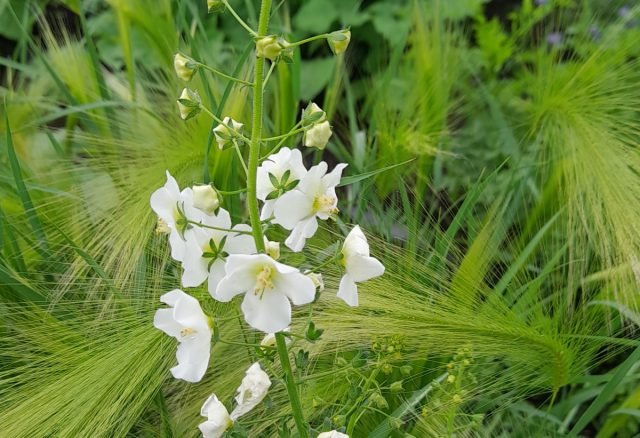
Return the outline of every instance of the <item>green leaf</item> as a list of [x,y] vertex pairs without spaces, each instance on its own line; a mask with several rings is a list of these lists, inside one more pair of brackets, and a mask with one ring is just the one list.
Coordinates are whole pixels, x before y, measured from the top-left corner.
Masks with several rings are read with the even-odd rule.
[[629,371],[640,359],[640,346],[633,351],[623,363],[619,365],[612,377],[595,399],[578,420],[567,436],[570,437],[577,437],[578,435],[604,407],[615,395],[619,388],[620,384]]
[[269,179],[271,183],[274,188],[278,188],[280,187],[280,183],[277,178],[276,176],[269,172],[268,175]]
[[8,151],[8,156],[16,187],[17,193],[23,205],[29,223],[38,241],[38,248],[42,254],[48,253],[48,245],[43,227],[39,217],[36,212],[32,201],[23,179],[20,165],[14,148],[11,130],[9,122],[8,113],[5,106],[5,114],[6,136]]
[[344,186],[367,179],[376,175],[383,172],[402,166],[411,162],[415,160],[415,157],[406,161],[381,168],[368,172],[357,175],[345,177],[342,177],[338,187]]

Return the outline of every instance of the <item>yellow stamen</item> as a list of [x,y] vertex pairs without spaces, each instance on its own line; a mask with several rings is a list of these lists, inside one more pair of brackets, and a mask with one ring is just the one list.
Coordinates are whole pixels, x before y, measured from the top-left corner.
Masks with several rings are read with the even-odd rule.
[[256,283],[254,289],[254,293],[257,295],[264,292],[267,289],[273,289],[274,285],[273,286],[272,278],[273,268],[270,266],[264,266],[260,272],[258,273]]
[[338,213],[338,209],[335,206],[337,200],[336,197],[324,194],[323,195],[317,196],[314,200],[313,207],[316,212],[324,213],[328,215],[333,215]]
[[197,331],[192,328],[184,328],[180,330],[180,335],[183,339],[184,338],[196,333],[196,332]]
[[167,223],[162,218],[158,217],[157,222],[157,226],[155,230],[157,234],[169,234],[171,231]]

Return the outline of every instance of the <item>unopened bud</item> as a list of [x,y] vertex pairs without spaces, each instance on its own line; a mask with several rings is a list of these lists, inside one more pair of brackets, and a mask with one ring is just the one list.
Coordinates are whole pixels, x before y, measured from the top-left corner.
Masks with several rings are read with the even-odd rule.
[[390,386],[391,393],[392,392],[397,393],[403,391],[403,388],[402,381],[394,381]]
[[197,185],[192,187],[193,193],[193,206],[210,215],[211,215],[219,208],[220,204],[218,194],[212,186],[207,184],[208,185]]
[[334,54],[338,55],[345,52],[350,42],[351,36],[351,32],[347,29],[343,29],[345,30],[336,31],[329,34],[327,41]]
[[301,122],[304,129],[306,128],[325,121],[326,119],[326,114],[316,103],[312,102],[303,110]]
[[280,257],[280,243],[276,241],[269,241],[265,235],[264,240],[265,250],[267,255],[273,259],[276,260]]
[[207,0],[207,5],[209,14],[210,13],[216,13],[224,11],[225,7],[224,1],[220,0]]
[[319,273],[309,272],[305,275],[311,279],[314,285],[318,290],[320,292],[321,292],[325,289],[322,274]]
[[174,57],[174,66],[176,74],[180,79],[186,82],[190,81],[197,70],[198,66],[196,62],[190,58],[185,56],[180,53],[176,53]]
[[272,61],[274,61],[281,56],[282,52],[288,48],[289,43],[282,39],[272,35],[263,37],[257,40],[256,45],[256,56],[260,58],[266,58]]
[[244,125],[234,120],[229,117],[225,117],[222,122],[215,128],[213,130],[214,135],[219,148],[221,150],[228,146],[233,146],[233,140],[237,138],[243,126]]
[[200,106],[201,104],[201,100],[197,92],[198,91],[189,90],[188,88],[184,88],[177,102],[181,118],[184,120],[187,120],[199,114],[201,110]]
[[304,132],[304,146],[309,147],[315,147],[321,150],[324,149],[330,138],[332,134],[331,126],[328,121],[325,121],[314,125]]
[[454,375],[449,375],[447,378],[447,383],[450,383],[451,384],[455,382],[456,378]]

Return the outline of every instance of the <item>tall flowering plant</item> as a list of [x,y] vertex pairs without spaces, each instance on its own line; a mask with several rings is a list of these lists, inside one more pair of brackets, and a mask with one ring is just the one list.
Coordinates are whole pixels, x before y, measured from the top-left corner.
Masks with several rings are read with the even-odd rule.
[[[209,184],[181,189],[168,170],[166,184],[151,195],[151,207],[158,217],[157,233],[167,234],[172,258],[182,265],[182,284],[184,288],[197,287],[205,283],[212,299],[227,303],[240,296],[240,307],[247,325],[267,335],[257,347],[276,351],[281,364],[293,417],[299,437],[308,437],[311,429],[305,419],[289,357],[291,340],[292,307],[313,303],[324,286],[320,270],[333,261],[345,272],[336,295],[350,306],[358,306],[357,283],[382,275],[384,266],[369,254],[369,245],[359,226],[353,227],[333,257],[314,269],[305,271],[278,261],[282,251],[300,252],[317,231],[319,222],[336,218],[339,213],[337,191],[346,164],[338,164],[331,169],[324,160],[307,169],[300,150],[282,146],[286,141],[301,133],[304,146],[324,149],[333,132],[325,111],[311,102],[302,113],[300,121],[288,132],[280,136],[267,138],[263,136],[263,93],[274,66],[290,58],[295,47],[314,40],[325,39],[337,57],[347,49],[352,34],[346,29],[293,42],[267,32],[272,0],[262,0],[258,27],[255,31],[239,17],[227,0],[208,0],[209,12],[229,11],[254,40],[256,57],[253,82],[249,82],[224,74],[180,53],[175,55],[174,64],[179,79],[189,82],[198,69],[205,69],[225,79],[253,87],[253,112],[250,130],[230,117],[220,119],[203,105],[196,90],[185,88],[177,101],[180,115],[185,121],[204,112],[218,123],[212,133],[220,150],[234,149],[240,158],[246,177],[246,202],[249,224],[233,224],[229,212],[221,207],[221,193]],[[175,378],[199,383],[209,367],[211,345],[216,324],[213,317],[205,314],[197,299],[180,289],[176,289],[160,297],[167,306],[156,311],[153,326],[178,340],[177,365],[170,370]],[[235,406],[230,412],[214,393],[203,404],[201,414],[207,419],[199,426],[204,437],[219,437],[226,433],[241,416],[249,412],[263,400],[271,385],[270,377],[257,361],[249,367],[235,397]],[[283,245],[270,239],[264,231],[279,226],[290,232]],[[311,321],[305,337],[310,340],[318,339],[321,333]],[[264,147],[276,140],[277,144],[261,159]],[[326,431],[321,436],[347,436],[338,431]],[[265,76],[266,62],[271,65]]]

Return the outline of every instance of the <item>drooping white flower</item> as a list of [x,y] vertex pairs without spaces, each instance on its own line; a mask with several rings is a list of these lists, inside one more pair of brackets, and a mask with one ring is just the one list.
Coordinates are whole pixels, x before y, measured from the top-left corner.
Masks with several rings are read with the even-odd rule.
[[[236,233],[202,227],[195,227],[187,237],[183,265],[184,271],[182,277],[182,283],[184,287],[197,287],[208,278],[208,292],[216,299],[216,289],[219,282],[224,276],[225,260],[229,254],[253,254],[257,252],[252,235],[241,233]],[[231,229],[231,219],[229,213],[221,208],[216,216],[206,216],[201,223],[208,226],[225,229]],[[239,224],[232,228],[238,231],[250,231],[250,226]]]
[[341,280],[338,291],[337,296],[345,301],[348,305],[353,307],[358,305],[358,295],[356,282],[362,282],[379,276],[383,274],[385,270],[384,266],[376,259],[369,256],[369,246],[366,238],[359,226],[356,225],[347,236],[342,247],[342,263],[345,268],[345,273]]
[[315,296],[315,287],[310,279],[293,267],[277,262],[265,254],[255,254],[253,255],[230,255],[227,259],[225,266],[225,276],[218,284],[215,297],[218,301],[227,302],[237,295],[244,294],[244,299],[241,306],[245,319],[250,326],[266,333],[280,332],[291,324],[291,302],[295,305],[300,305],[312,302]]
[[170,306],[170,308],[157,309],[154,318],[154,326],[169,335],[176,338],[179,343],[176,355],[179,364],[171,369],[172,376],[190,382],[197,382],[201,380],[207,369],[210,356],[210,345],[212,333],[208,318],[202,310],[199,303],[196,299],[180,290],[176,289],[161,296],[160,301]]
[[233,142],[238,136],[244,124],[238,122],[233,119],[229,117],[225,117],[222,122],[215,128],[213,130],[214,135],[219,148],[221,150],[229,146],[233,146]]
[[332,431],[320,433],[317,438],[348,438],[350,437],[346,434],[342,433],[335,430],[332,430]]
[[198,115],[201,111],[201,100],[196,90],[189,90],[188,88],[184,88],[180,96],[177,101],[178,106],[180,115],[183,120],[187,120]]
[[211,215],[220,207],[220,201],[216,191],[209,183],[204,185],[196,185],[192,187],[193,195],[193,206],[208,214]]
[[312,102],[307,105],[307,107],[302,111],[301,123],[303,128],[307,129],[315,124],[320,123],[326,121],[326,114],[316,103]]
[[257,170],[257,198],[265,202],[261,212],[261,220],[269,219],[273,215],[273,211],[275,200],[285,192],[294,188],[307,172],[302,160],[301,152],[297,149],[291,149],[284,147],[276,153],[269,156],[261,165]]
[[192,231],[191,225],[185,222],[185,219],[201,222],[205,216],[203,212],[195,208],[193,204],[193,192],[190,188],[186,188],[181,192],[176,181],[167,170],[166,172],[167,180],[164,186],[155,191],[151,196],[150,203],[153,210],[158,216],[158,226],[157,230],[160,232],[168,232],[172,258],[179,261],[183,261],[185,246],[185,240]]
[[[260,345],[264,347],[264,346],[269,347],[274,347],[276,346],[276,342],[275,333],[267,333],[261,342]],[[292,341],[290,337],[285,337],[285,342],[288,346],[291,342]],[[290,328],[288,327],[284,329],[283,328],[282,332],[289,332]]]
[[330,126],[329,122],[325,120],[325,121],[315,124],[312,127],[305,131],[304,136],[303,144],[307,147],[315,147],[319,149],[324,149],[330,138],[332,134],[331,126]]
[[197,64],[191,58],[187,57],[180,53],[176,53],[174,57],[174,66],[177,76],[182,80],[186,82],[190,81],[197,70]]
[[286,229],[293,230],[284,243],[294,252],[301,251],[304,246],[306,239],[314,235],[318,227],[317,219],[326,220],[337,213],[337,197],[334,188],[339,184],[343,170],[348,164],[338,164],[333,171],[327,174],[327,165],[324,161],[311,168],[301,180],[296,189],[286,193],[277,200],[274,207],[274,223],[281,225]]
[[224,404],[220,402],[215,394],[212,394],[204,403],[201,409],[201,416],[205,417],[208,419],[198,426],[202,433],[204,438],[220,438],[224,433],[228,429],[233,425],[233,421],[230,416]]
[[267,394],[268,390],[271,385],[271,382],[268,375],[261,369],[260,365],[256,361],[246,372],[246,374],[242,381],[240,386],[237,390],[237,394],[235,398],[237,405],[231,414],[231,419],[235,420],[249,412],[263,400]]

